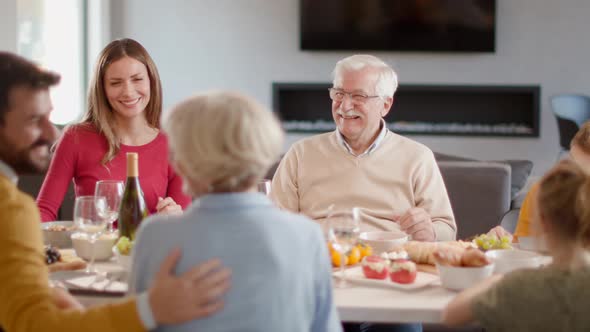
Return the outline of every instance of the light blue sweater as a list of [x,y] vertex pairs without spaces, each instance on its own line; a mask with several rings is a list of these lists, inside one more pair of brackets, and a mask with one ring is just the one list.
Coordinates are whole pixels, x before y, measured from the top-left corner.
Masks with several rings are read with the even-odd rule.
[[232,270],[232,287],[224,299],[225,309],[211,317],[172,327],[161,327],[157,331],[280,331],[284,332],[325,331],[342,331],[341,325],[332,298],[331,266],[324,238],[319,225],[303,216],[283,211],[274,206],[268,198],[258,193],[210,194],[194,202],[181,217],[155,216],[143,221],[135,245],[130,290],[140,292],[149,288],[162,261],[174,247],[182,247],[182,257],[176,273],[186,272],[190,267],[215,257],[220,258],[224,265]]

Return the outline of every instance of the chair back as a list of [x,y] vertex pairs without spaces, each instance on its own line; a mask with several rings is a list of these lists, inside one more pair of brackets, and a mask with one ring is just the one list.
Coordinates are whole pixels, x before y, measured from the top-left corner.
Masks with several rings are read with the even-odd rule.
[[511,202],[511,167],[507,164],[479,161],[439,161],[438,165],[445,184],[457,225],[457,239],[466,239],[473,236],[486,233],[492,228],[500,224],[504,215],[510,210]]
[[565,150],[569,150],[570,142],[583,123],[590,120],[590,97],[582,95],[570,94],[555,95],[550,99],[551,103],[552,109],[557,121],[559,133],[559,139],[561,148]]

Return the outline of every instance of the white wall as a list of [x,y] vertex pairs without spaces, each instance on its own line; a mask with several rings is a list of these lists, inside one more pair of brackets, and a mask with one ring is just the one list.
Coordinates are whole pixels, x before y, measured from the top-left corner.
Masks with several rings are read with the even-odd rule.
[[17,0],[0,0],[0,50],[4,51],[17,52]]
[[[298,0],[166,0],[128,0],[114,2],[111,9],[112,25],[111,29],[114,39],[125,36],[139,39],[151,53],[159,67],[165,91],[165,105],[169,106],[196,91],[215,88],[228,88],[242,90],[271,106],[271,82],[328,82],[333,65],[337,60],[350,54],[346,52],[303,52],[299,50]],[[548,103],[549,96],[560,92],[590,93],[590,45],[588,41],[590,0],[497,0],[497,19],[496,52],[491,54],[451,54],[384,52],[375,53],[396,67],[402,83],[469,84],[540,84],[542,88],[541,138],[469,138],[434,136],[426,137],[412,136],[437,151],[484,159],[520,158],[534,160],[536,174],[541,174],[555,161],[558,151],[558,131]],[[302,137],[291,135],[291,141]]]

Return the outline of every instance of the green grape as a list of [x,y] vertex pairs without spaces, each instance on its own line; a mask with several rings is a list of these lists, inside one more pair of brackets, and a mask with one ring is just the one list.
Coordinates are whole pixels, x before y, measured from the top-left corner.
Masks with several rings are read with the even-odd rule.
[[483,250],[502,249],[508,249],[512,248],[510,238],[509,236],[503,236],[500,238],[494,235],[482,234],[475,238],[473,242],[477,245],[477,247]]
[[492,248],[496,247],[497,243],[497,238],[495,237],[490,237],[489,240],[489,242]]
[[130,255],[130,252],[133,246],[133,241],[130,241],[128,237],[122,236],[118,241],[116,245],[117,249],[121,255]]

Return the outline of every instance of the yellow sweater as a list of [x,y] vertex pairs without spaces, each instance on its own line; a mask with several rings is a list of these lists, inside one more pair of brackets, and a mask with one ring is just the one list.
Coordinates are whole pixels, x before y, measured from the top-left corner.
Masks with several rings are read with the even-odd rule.
[[531,188],[527,194],[520,209],[519,216],[514,234],[515,238],[522,237],[531,236],[534,234],[538,234],[538,231],[532,222],[534,213],[536,197],[539,187],[539,183],[535,183]]
[[443,180],[431,150],[421,144],[388,131],[378,147],[369,154],[357,157],[352,155],[339,143],[335,132],[318,135],[296,142],[286,154],[278,167],[272,182],[271,197],[279,207],[305,215],[319,223],[327,217],[329,205],[333,204],[336,210],[360,207],[364,216],[362,230],[395,230],[400,228],[395,220],[412,207],[421,207],[430,214],[438,241],[454,240],[456,235],[456,227],[451,206]]
[[124,331],[128,332],[145,331],[137,312],[135,300],[131,298],[120,303],[89,309],[84,312],[58,309],[52,301],[48,284],[48,269],[44,262],[43,244],[39,213],[34,201],[31,197],[18,190],[15,184],[0,174],[0,325],[8,332],[21,332],[30,331],[57,332],[78,331],[91,332]]

